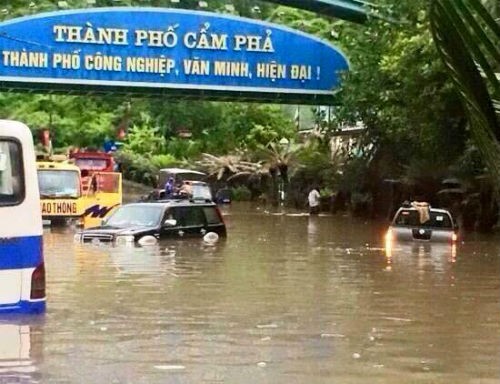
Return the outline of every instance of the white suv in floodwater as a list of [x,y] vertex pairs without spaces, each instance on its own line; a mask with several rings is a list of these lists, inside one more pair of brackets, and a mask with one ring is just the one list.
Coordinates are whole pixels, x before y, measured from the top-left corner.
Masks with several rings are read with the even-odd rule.
[[450,212],[444,209],[435,209],[420,203],[420,205],[410,205],[401,207],[396,213],[388,230],[386,236],[386,241],[412,241],[435,242],[444,242],[453,243],[457,241],[457,227]]

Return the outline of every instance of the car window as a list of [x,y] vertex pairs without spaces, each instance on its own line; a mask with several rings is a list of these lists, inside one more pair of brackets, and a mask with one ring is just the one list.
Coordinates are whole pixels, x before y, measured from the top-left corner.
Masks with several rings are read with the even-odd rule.
[[0,139],[0,205],[14,205],[19,204],[23,201],[25,192],[23,173],[21,148],[19,143],[13,140],[5,139]]
[[207,223],[210,224],[220,224],[221,222],[221,220],[219,215],[217,212],[215,207],[203,207],[203,210],[205,214]]
[[164,209],[160,206],[148,205],[126,205],[117,209],[110,217],[107,221],[107,225],[124,228],[130,226],[154,226],[159,224]]
[[452,228],[452,221],[448,213],[431,212],[431,221],[430,225],[433,227],[438,228]]
[[411,210],[401,210],[395,219],[395,224],[398,225],[412,226],[416,226],[420,224],[419,219],[419,215],[417,211]]
[[205,226],[205,217],[202,208],[197,206],[188,206],[186,207],[178,207],[172,208],[173,217],[177,222],[177,226],[187,227],[194,226]]
[[421,224],[419,214],[416,210],[401,210],[397,216],[394,221],[395,225],[410,226],[414,226],[434,228],[452,228],[452,222],[449,214],[445,212],[440,212],[430,211],[429,220]]

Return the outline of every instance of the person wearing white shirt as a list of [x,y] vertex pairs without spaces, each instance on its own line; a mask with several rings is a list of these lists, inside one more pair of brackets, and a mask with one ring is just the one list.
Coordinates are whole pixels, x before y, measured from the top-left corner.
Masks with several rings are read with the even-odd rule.
[[320,199],[320,194],[317,187],[313,187],[313,189],[309,192],[308,199],[310,214],[317,214],[319,213]]

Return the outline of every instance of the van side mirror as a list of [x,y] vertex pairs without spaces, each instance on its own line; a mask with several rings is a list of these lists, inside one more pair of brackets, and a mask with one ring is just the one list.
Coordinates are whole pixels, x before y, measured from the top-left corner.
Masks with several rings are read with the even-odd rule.
[[173,219],[169,219],[165,220],[165,221],[163,225],[165,227],[175,227],[177,224],[177,220]]

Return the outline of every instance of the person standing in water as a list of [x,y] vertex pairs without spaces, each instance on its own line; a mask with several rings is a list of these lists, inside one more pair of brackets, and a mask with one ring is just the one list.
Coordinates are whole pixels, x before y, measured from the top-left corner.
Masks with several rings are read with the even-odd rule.
[[308,201],[310,214],[314,215],[319,213],[320,203],[320,194],[318,189],[315,185],[309,193],[308,197]]

